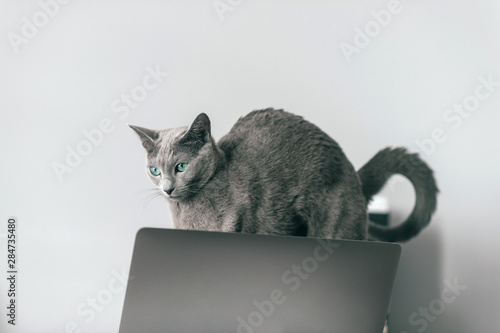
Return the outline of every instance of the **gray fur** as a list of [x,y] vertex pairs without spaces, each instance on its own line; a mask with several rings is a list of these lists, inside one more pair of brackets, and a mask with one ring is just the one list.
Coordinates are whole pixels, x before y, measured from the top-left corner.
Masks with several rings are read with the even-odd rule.
[[391,175],[396,174],[400,174],[408,178],[415,187],[416,197],[416,202],[412,212],[406,220],[395,228],[388,228],[372,223],[369,224],[369,234],[370,238],[382,241],[406,241],[418,234],[430,222],[431,216],[435,211],[437,204],[437,197],[438,189],[433,175],[433,171],[419,158],[417,154],[408,154],[404,148],[397,148],[393,149],[387,148],[382,150],[378,153],[357,172],[363,184],[363,192],[367,201],[370,201],[373,195],[380,191]]
[[[393,241],[410,239],[427,224],[434,209],[437,189],[430,169],[415,155],[408,154],[402,149],[386,149],[378,154],[357,173],[336,142],[316,126],[299,117],[281,110],[267,109],[254,111],[238,120],[229,133],[216,143],[210,132],[210,121],[207,115],[200,113],[191,126],[157,131],[133,126],[147,152],[147,172],[153,182],[168,200],[175,228],[185,229],[307,236],[328,238],[359,239],[375,238],[383,240],[384,235],[392,233],[389,238]],[[414,172],[406,174],[416,187],[417,205],[406,227],[397,231],[369,226],[374,235],[368,234],[367,202],[379,190],[392,173],[402,173],[401,163],[393,163],[392,168],[386,168],[386,160],[406,159],[405,155],[414,157]],[[161,169],[161,175],[155,178],[148,170],[151,165]],[[184,172],[175,172],[177,163],[189,163]],[[164,192],[170,188],[174,191],[169,195]],[[419,172],[423,165],[426,172]]]

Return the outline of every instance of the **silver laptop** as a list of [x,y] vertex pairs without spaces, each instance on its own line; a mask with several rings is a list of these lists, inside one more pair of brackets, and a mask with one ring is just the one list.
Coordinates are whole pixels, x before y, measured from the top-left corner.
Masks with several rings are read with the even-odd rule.
[[145,228],[140,230],[136,238],[119,333],[157,332],[180,333],[327,333],[335,332],[354,333],[382,333],[401,249],[398,244],[361,241],[331,240],[297,237]]

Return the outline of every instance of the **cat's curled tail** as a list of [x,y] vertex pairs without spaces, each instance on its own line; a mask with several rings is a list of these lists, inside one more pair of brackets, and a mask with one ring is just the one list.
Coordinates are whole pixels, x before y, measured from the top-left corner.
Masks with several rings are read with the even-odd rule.
[[430,219],[436,208],[438,189],[432,171],[428,165],[419,158],[417,154],[410,154],[403,148],[385,148],[379,152],[360,169],[358,173],[362,183],[363,194],[368,204],[374,194],[379,192],[390,177],[394,174],[401,174],[410,180],[414,187],[416,196],[415,205],[410,215],[404,222],[397,226],[393,227],[386,227],[370,222],[368,228],[368,238],[374,240],[390,242],[397,242],[406,241],[417,235],[421,230],[429,224]]

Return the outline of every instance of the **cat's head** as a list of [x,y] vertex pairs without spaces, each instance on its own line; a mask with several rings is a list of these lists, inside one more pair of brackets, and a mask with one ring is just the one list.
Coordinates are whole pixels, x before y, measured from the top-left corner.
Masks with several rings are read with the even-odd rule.
[[166,198],[175,201],[185,200],[195,196],[198,192],[210,179],[217,170],[221,162],[221,153],[211,135],[210,121],[207,115],[202,112],[194,121],[190,127],[184,127],[162,130],[155,130],[129,125],[139,136],[147,154],[146,172],[152,181]]

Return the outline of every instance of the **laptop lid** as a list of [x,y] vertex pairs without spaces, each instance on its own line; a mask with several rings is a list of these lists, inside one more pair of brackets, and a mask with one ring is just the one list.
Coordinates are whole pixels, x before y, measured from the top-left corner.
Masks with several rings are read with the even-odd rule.
[[281,236],[144,228],[137,232],[119,333],[154,332],[195,333],[307,333],[339,332],[362,333],[382,332],[401,250],[398,244],[361,241],[337,240]]

